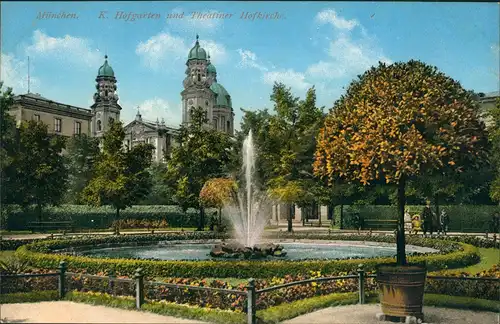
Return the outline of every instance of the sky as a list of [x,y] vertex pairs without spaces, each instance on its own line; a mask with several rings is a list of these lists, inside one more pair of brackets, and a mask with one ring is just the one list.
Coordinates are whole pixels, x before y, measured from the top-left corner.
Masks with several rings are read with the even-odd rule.
[[[210,53],[212,62],[217,68],[218,80],[231,95],[235,114],[235,125],[238,130],[242,114],[240,108],[254,110],[273,107],[270,96],[274,81],[282,82],[291,88],[295,96],[303,98],[310,87],[315,86],[318,105],[330,109],[353,79],[380,61],[388,63],[416,59],[435,66],[468,89],[486,93],[499,90],[499,19],[500,7],[499,3],[339,2],[181,2],[1,2],[1,80],[18,94],[28,91],[28,56],[30,60],[30,90],[54,101],[86,108],[92,104],[97,72],[107,54],[116,75],[122,122],[131,122],[139,108],[144,119],[154,120],[163,118],[168,125],[178,125],[181,120],[181,94],[187,57],[198,33],[201,46]],[[43,12],[73,14],[74,18],[37,19]],[[225,13],[224,18],[193,17],[193,13]]]

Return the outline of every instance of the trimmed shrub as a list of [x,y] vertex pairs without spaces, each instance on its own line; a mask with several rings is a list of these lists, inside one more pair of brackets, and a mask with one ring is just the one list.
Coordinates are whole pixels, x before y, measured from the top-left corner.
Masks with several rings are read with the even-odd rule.
[[[439,207],[440,211],[445,210],[448,215],[450,220],[449,227],[449,231],[470,232],[479,232],[483,233],[489,230],[489,223],[494,212],[498,211],[498,206],[494,205],[444,205]],[[343,205],[343,221],[344,229],[356,229],[356,215],[359,214],[362,219],[397,220],[397,208],[389,205]],[[420,205],[406,205],[411,215],[417,214],[421,215],[424,206]],[[340,219],[340,206],[336,206],[333,214],[338,223]],[[433,210],[436,207],[432,206]]]
[[[110,228],[114,219],[116,211],[111,206],[95,207],[83,205],[64,205],[56,207],[47,207],[43,209],[43,221],[73,221],[76,228],[86,229],[99,228]],[[137,205],[120,211],[120,219],[127,219],[156,221],[164,221],[171,227],[194,227],[198,225],[198,210],[190,209],[185,213],[177,206],[151,206]],[[28,210],[24,210],[19,207],[10,206],[8,214],[3,217],[7,220],[5,228],[9,230],[24,230],[28,228],[28,223],[38,220],[36,215],[33,209]]]
[[[90,273],[106,272],[111,270],[120,275],[132,275],[138,267],[144,268],[145,275],[159,277],[180,277],[203,278],[210,277],[221,278],[225,277],[246,278],[252,277],[261,278],[283,277],[287,275],[298,275],[313,271],[319,271],[326,275],[333,273],[346,272],[357,269],[358,263],[364,263],[366,271],[373,271],[378,263],[393,263],[395,258],[350,259],[344,260],[268,261],[226,261],[222,260],[188,261],[162,261],[96,258],[55,254],[51,251],[70,247],[89,246],[111,243],[131,243],[156,242],[164,240],[197,240],[214,239],[223,237],[214,233],[198,232],[177,233],[154,235],[139,235],[104,237],[91,237],[82,239],[64,240],[47,240],[20,247],[15,253],[21,258],[28,260],[31,266],[42,268],[55,268],[62,259],[68,262],[70,271],[79,272],[86,270]],[[440,249],[446,254],[409,256],[409,262],[418,262],[427,261],[429,271],[450,268],[457,268],[467,266],[479,262],[479,256],[476,248],[468,244],[451,242],[434,239],[408,238],[407,243]],[[333,240],[342,240],[373,241],[393,243],[395,238],[387,236],[372,237],[338,235],[327,237]]]

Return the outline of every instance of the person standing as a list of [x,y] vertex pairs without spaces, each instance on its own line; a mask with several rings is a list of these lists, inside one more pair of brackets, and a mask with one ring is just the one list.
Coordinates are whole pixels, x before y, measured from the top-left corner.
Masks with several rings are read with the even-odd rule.
[[426,204],[426,205],[423,210],[422,215],[422,228],[424,236],[425,238],[428,231],[432,237],[433,229],[433,213],[430,205],[430,201],[428,200],[427,199]]
[[440,225],[440,232],[445,235],[447,234],[449,222],[449,217],[445,211],[446,210],[442,210],[439,221]]

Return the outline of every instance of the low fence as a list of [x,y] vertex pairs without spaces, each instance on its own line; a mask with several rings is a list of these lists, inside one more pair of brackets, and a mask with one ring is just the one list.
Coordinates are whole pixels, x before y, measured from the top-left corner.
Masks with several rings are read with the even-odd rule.
[[[101,276],[68,272],[66,262],[62,261],[59,266],[57,272],[41,274],[0,274],[0,294],[6,294],[20,292],[34,291],[41,287],[45,288],[37,290],[52,290],[57,289],[59,298],[63,299],[68,291],[74,290],[106,293],[115,296],[134,296],[137,310],[148,300],[164,300],[172,302],[177,302],[190,298],[192,302],[203,307],[207,299],[205,294],[212,294],[211,299],[213,303],[216,294],[222,303],[228,294],[234,300],[235,295],[242,303],[242,309],[247,315],[247,323],[252,324],[257,323],[256,311],[257,312],[259,297],[290,287],[309,284],[317,285],[322,283],[346,280],[357,280],[358,304],[365,304],[367,280],[376,278],[376,274],[366,274],[361,264],[358,268],[357,274],[351,275],[316,278],[286,283],[257,290],[255,279],[249,279],[248,284],[243,290],[229,289],[171,283],[148,281],[144,280],[143,270],[138,268],[133,278],[118,278],[111,272],[106,276]],[[500,278],[434,276],[430,275],[426,278],[432,281],[450,280],[462,282],[467,281],[473,281],[500,284]],[[33,279],[47,279],[51,282],[43,282],[33,285]]]

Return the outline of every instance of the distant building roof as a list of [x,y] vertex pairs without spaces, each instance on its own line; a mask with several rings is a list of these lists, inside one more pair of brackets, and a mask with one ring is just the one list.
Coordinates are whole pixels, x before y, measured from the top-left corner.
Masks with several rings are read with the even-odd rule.
[[65,112],[70,113],[88,116],[92,116],[91,110],[62,103],[54,101],[44,97],[37,93],[28,93],[26,94],[18,95],[14,97],[14,101],[23,105],[32,106],[36,109],[39,108],[44,108],[53,109]]

